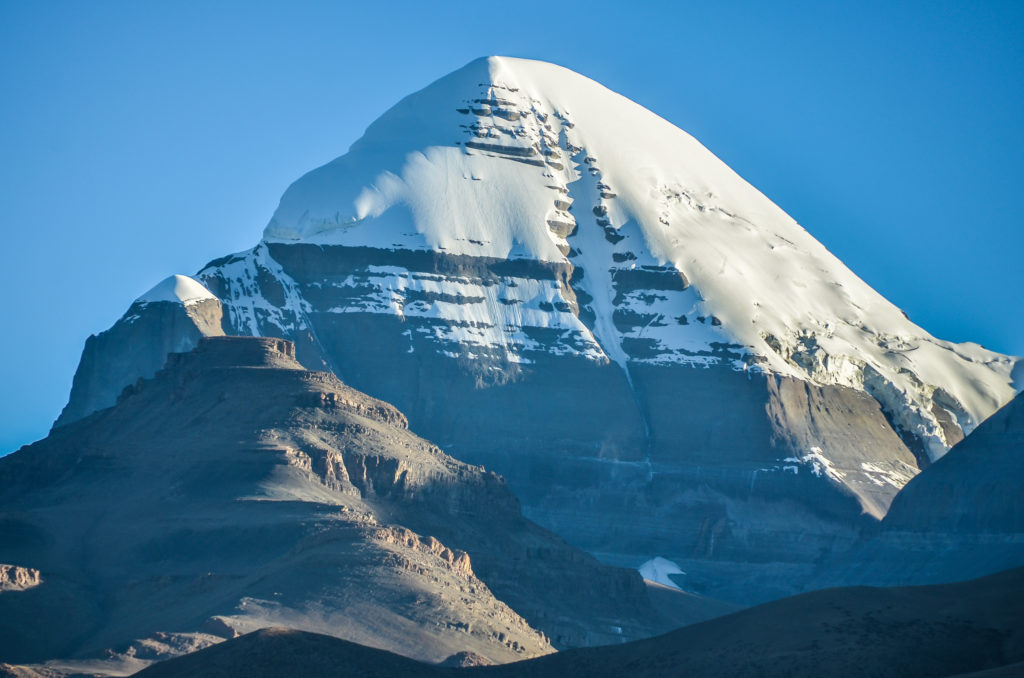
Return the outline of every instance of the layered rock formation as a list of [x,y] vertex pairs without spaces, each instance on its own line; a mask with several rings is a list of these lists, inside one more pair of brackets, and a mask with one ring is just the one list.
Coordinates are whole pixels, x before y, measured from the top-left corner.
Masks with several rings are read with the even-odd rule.
[[41,585],[0,595],[0,661],[21,662],[64,659],[49,666],[65,671],[106,670],[90,660],[107,651],[124,666],[139,668],[150,659],[273,624],[321,632],[433,662],[466,650],[498,663],[542,654],[557,648],[629,640],[725,611],[727,607],[680,594],[668,605],[652,600],[638,573],[605,565],[523,518],[518,503],[497,474],[456,461],[408,430],[405,416],[393,406],[345,386],[333,374],[303,370],[289,340],[244,337],[206,337],[192,353],[172,354],[164,369],[124,391],[116,406],[54,430],[49,437],[0,460],[0,559],[43,574]]

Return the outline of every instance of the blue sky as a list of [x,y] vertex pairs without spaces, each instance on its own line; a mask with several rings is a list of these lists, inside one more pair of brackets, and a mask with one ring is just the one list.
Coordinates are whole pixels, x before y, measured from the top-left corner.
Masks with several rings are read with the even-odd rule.
[[939,338],[977,342],[999,351],[1024,355],[1024,224],[1021,195],[1024,179],[1024,3],[918,3],[564,2],[543,4],[436,3],[28,2],[0,0],[0,281],[7,303],[0,321],[0,453],[43,436],[65,401],[84,340],[111,325],[137,296],[171,272],[193,273],[210,259],[254,245],[285,187],[302,173],[343,153],[369,123],[398,99],[480,55],[501,54],[550,60],[578,71],[643,104],[692,134],[795,218],[865,280]]

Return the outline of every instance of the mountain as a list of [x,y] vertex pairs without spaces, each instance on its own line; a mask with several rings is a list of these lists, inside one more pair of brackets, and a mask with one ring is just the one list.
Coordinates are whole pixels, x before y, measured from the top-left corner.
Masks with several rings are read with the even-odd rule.
[[1019,395],[988,419],[946,455],[915,478],[898,494],[882,524],[887,531],[954,534],[1024,534],[1024,395]]
[[135,383],[139,378],[151,378],[165,363],[169,354],[192,350],[202,336],[223,336],[222,320],[223,312],[220,301],[199,282],[187,276],[172,274],[135,300],[122,318],[106,331],[88,338],[73,381],[69,402],[55,422],[55,427],[75,421],[95,411],[114,405],[124,388]]
[[[581,75],[548,63],[502,57],[478,59],[401,101],[372,124],[348,153],[302,177],[287,190],[255,248],[215,260],[194,275],[222,303],[224,332],[291,339],[304,366],[333,372],[354,387],[394,404],[409,416],[412,428],[464,462],[487,465],[507,478],[529,517],[610,562],[634,567],[660,556],[681,566],[687,587],[749,603],[793,592],[821,558],[854,542],[861,527],[883,517],[898,489],[1014,395],[1021,384],[1020,359],[934,338],[863,282],[793,220],[691,137],[653,113]],[[73,394],[61,424],[96,408],[88,378]],[[117,357],[82,359],[93,371],[119,373]]]
[[344,675],[351,678],[451,676],[509,678],[602,677],[627,676],[634,678],[745,676],[771,677],[868,676],[903,678],[949,676],[993,670],[992,675],[1018,675],[1024,664],[1024,570],[1016,570],[957,585],[881,589],[862,587],[824,590],[770,603],[653,638],[623,645],[575,650],[499,667],[450,669],[431,666],[332,638],[282,629],[267,629],[147,669],[139,674],[141,678],[187,675],[197,678],[218,678],[299,675],[321,678]]
[[0,460],[0,564],[6,586],[0,587],[0,662],[47,664],[49,670],[117,672],[267,626],[281,625],[333,635],[432,662],[466,650],[496,663],[539,655],[561,648],[639,638],[728,611],[731,607],[659,587],[649,590],[637,572],[605,565],[522,517],[518,502],[496,474],[455,460],[408,430],[406,417],[394,407],[342,384],[333,374],[302,369],[288,340],[246,337],[204,337],[193,352],[175,354],[153,378],[126,389],[115,406],[55,429],[47,438]]
[[839,582],[884,585],[914,583],[943,583],[976,577],[1024,564],[1024,395],[1018,395],[940,459],[909,482],[897,496],[879,528],[871,531],[850,551],[824,563],[814,585],[834,585]]

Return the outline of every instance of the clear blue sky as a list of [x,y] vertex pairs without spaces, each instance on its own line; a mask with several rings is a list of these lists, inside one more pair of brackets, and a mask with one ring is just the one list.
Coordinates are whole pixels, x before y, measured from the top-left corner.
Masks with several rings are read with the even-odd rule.
[[369,123],[398,99],[480,55],[499,54],[544,59],[570,67],[630,97],[691,133],[788,212],[863,278],[940,338],[976,341],[997,350],[1024,355],[1024,191],[1024,3],[618,2],[497,3],[283,2],[0,2],[0,283],[6,302],[0,322],[0,453],[43,436],[65,401],[85,337],[111,326],[136,296],[170,273],[193,273],[214,257],[253,246],[286,186],[306,171],[343,153]]

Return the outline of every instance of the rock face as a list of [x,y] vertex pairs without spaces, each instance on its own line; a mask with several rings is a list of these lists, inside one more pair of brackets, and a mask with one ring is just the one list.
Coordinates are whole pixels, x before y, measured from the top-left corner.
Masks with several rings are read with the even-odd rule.
[[9,591],[21,591],[38,586],[41,582],[40,572],[35,569],[5,564],[0,564],[0,592]]
[[1024,396],[1019,395],[986,421],[941,459],[916,476],[897,496],[879,529],[872,531],[848,553],[827,562],[817,580],[817,584],[831,584],[839,581],[889,585],[912,583],[943,583],[977,577],[1024,564]]
[[175,275],[167,278],[134,302],[123,317],[108,330],[88,338],[75,375],[69,401],[53,426],[58,427],[82,418],[98,410],[114,405],[122,390],[142,378],[150,378],[163,366],[169,354],[192,350],[202,336],[223,336],[221,302],[200,283],[186,276]]
[[964,675],[1017,677],[1024,666],[1024,571],[1019,570],[956,585],[888,589],[840,588],[793,597],[678,630],[659,637],[627,644],[560,653],[500,667],[451,669],[411,662],[401,657],[327,637],[281,629],[267,629],[194,654],[153,666],[139,674],[144,678],[187,675],[197,678],[268,677],[296,673],[313,678],[337,676],[337,667],[345,666],[345,675],[364,678],[391,677],[439,677],[558,678],[563,676],[655,678],[735,676],[773,678],[865,675],[898,678]]
[[343,385],[333,374],[302,369],[290,340],[245,337],[205,337],[193,352],[173,355],[154,378],[125,389],[117,405],[55,429],[49,437],[0,460],[0,561],[17,563],[42,573],[42,585],[0,596],[0,660],[19,663],[61,658],[85,659],[103,654],[140,656],[145,647],[184,647],[276,624],[327,633],[431,662],[466,650],[496,663],[543,654],[553,649],[643,637],[729,608],[692,598],[677,600],[679,614],[654,605],[638,573],[605,565],[522,517],[518,502],[496,474],[456,461],[408,430],[406,417],[395,407]]
[[551,64],[494,57],[472,63],[401,101],[373,124],[347,154],[307,174],[288,189],[256,248],[213,261],[196,275],[223,302],[228,333],[291,338],[304,366],[332,371],[354,387],[393,403],[408,414],[412,428],[464,461],[493,468],[507,478],[529,517],[611,562],[635,567],[657,555],[681,564],[691,578],[687,585],[749,602],[784,594],[825,555],[852,542],[860,525],[883,516],[898,488],[1015,394],[1014,358],[933,338],[858,278],[782,211],[681,130],[591,80]]

